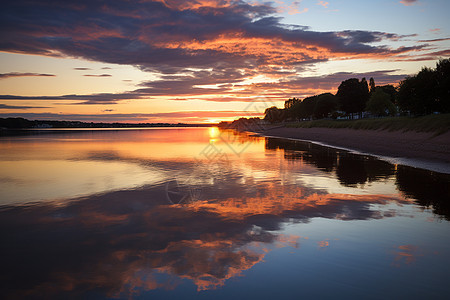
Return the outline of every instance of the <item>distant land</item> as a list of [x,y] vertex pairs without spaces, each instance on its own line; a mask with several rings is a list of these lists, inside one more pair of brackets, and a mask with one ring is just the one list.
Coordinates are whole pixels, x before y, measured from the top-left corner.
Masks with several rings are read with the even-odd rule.
[[217,124],[198,124],[176,123],[117,123],[119,122],[111,123],[92,122],[70,121],[40,120],[28,120],[24,118],[0,118],[0,129],[4,130],[23,129],[35,129],[58,128],[134,128],[157,127],[211,127]]

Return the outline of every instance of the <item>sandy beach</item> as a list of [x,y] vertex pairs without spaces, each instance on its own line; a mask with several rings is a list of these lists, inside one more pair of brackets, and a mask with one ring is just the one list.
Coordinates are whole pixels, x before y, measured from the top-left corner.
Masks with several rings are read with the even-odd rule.
[[450,174],[450,132],[436,136],[432,133],[403,132],[399,131],[394,132],[379,130],[332,129],[330,128],[288,128],[283,127],[277,128],[269,129],[259,134],[266,136],[296,139],[320,143],[330,146],[352,150],[384,158],[393,162]]

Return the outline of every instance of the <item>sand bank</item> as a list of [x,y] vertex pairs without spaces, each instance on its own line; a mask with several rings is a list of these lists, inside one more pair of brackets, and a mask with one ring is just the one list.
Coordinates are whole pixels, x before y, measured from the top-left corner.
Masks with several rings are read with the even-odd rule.
[[375,156],[389,161],[393,163],[408,165],[415,167],[422,168],[444,173],[450,173],[450,132],[436,136],[432,133],[402,132],[398,131],[394,132],[379,130],[332,129],[330,128],[283,128],[277,128],[269,129],[260,134],[264,136],[287,138],[309,141],[333,147],[351,150],[358,152]]

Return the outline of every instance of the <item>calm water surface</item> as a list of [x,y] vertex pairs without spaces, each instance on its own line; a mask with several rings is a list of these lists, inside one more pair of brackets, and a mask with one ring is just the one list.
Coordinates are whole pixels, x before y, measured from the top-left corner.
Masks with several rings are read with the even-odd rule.
[[389,163],[307,143],[259,137],[212,128],[66,131],[0,138],[0,298],[75,299],[312,299],[448,299],[450,292],[450,176]]

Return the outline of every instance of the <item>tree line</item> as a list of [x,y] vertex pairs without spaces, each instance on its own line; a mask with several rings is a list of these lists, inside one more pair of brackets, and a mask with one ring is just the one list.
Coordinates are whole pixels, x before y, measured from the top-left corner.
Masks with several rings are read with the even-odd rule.
[[401,115],[418,116],[435,113],[450,113],[450,59],[442,59],[436,64],[436,68],[423,68],[416,75],[408,76],[395,87],[391,85],[376,86],[374,79],[370,78],[368,83],[365,79],[350,78],[340,83],[336,94],[326,93],[309,97],[302,99],[294,97],[285,101],[284,108],[280,109],[275,106],[266,109],[264,120],[273,123],[289,120],[297,120],[331,118],[335,119],[339,117],[352,119],[356,117],[371,116],[375,117]]
[[116,122],[112,123],[87,122],[75,121],[42,120],[30,120],[23,118],[19,117],[9,118],[0,118],[0,136],[3,132],[1,131],[4,129],[20,129],[33,128],[37,129],[50,128],[130,128],[153,127],[208,127],[212,125],[208,124],[197,124],[175,123],[120,123]]

